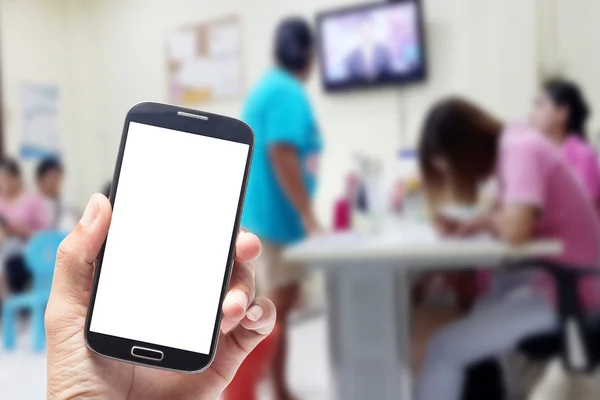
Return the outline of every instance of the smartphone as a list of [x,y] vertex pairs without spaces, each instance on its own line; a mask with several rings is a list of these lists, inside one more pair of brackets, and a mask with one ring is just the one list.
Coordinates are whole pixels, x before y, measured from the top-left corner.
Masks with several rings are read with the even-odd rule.
[[222,304],[228,286],[233,264],[235,240],[237,236],[253,149],[254,140],[251,128],[237,119],[158,103],[143,103],[135,106],[127,114],[110,193],[113,215],[107,238],[97,260],[85,332],[87,345],[92,351],[110,358],[162,369],[185,372],[200,372],[209,366],[215,354],[220,328]]

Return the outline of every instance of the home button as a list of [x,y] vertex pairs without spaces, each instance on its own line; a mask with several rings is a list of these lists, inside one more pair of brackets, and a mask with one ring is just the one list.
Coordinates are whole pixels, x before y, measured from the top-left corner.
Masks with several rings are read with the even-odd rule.
[[136,357],[151,360],[157,361],[161,361],[164,356],[163,352],[156,350],[146,348],[137,346],[133,346],[131,350],[131,354]]

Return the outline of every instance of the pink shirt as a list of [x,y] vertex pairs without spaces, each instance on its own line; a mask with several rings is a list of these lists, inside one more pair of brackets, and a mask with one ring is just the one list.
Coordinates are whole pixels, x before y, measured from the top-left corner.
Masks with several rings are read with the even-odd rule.
[[565,141],[561,148],[563,156],[569,166],[574,171],[577,178],[585,187],[588,193],[594,202],[600,199],[600,168],[598,164],[598,158],[592,148],[584,141],[580,138],[575,136],[569,136]]
[[[583,186],[577,182],[559,149],[543,136],[535,131],[509,128],[502,136],[501,141],[498,168],[499,195],[502,205],[523,204],[535,206],[540,210],[540,216],[536,224],[534,234],[535,238],[549,238],[562,240],[564,251],[555,261],[588,267],[598,266],[600,261],[600,224],[594,209]],[[600,292],[597,285],[598,279],[583,279],[580,286],[581,299],[586,307],[594,307],[600,299]],[[538,282],[544,292],[554,298],[554,284],[545,277]]]
[[578,137],[574,136],[569,136],[564,142],[561,148],[562,154],[564,158],[575,174],[577,179],[583,184],[594,204],[596,204],[600,198],[600,169],[597,157],[594,151],[585,141]]
[[48,229],[51,225],[50,216],[46,204],[41,196],[36,193],[26,193],[14,202],[8,203],[0,199],[0,217],[7,221],[9,224],[36,231],[39,230]]

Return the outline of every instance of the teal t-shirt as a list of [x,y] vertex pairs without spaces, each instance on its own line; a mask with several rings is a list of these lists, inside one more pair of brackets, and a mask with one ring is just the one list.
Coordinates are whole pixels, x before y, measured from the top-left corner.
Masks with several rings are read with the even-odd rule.
[[303,238],[305,234],[300,216],[287,197],[277,180],[274,169],[269,158],[269,145],[282,143],[294,146],[297,150],[300,158],[304,180],[308,192],[312,197],[315,191],[318,156],[321,149],[321,138],[308,97],[300,81],[286,71],[279,69],[273,69],[268,72],[252,90],[244,106],[242,118],[253,130],[255,135],[255,147],[242,220],[242,225],[263,239],[279,244],[285,245]]

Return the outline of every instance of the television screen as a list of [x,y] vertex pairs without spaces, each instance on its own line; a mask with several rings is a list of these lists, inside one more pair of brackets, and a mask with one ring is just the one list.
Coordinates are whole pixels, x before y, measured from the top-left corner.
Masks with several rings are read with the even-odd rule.
[[407,83],[425,79],[427,70],[421,7],[420,0],[405,0],[386,3],[378,3],[322,13],[318,17],[318,22],[321,75],[325,90],[334,90],[355,88],[394,83]]

